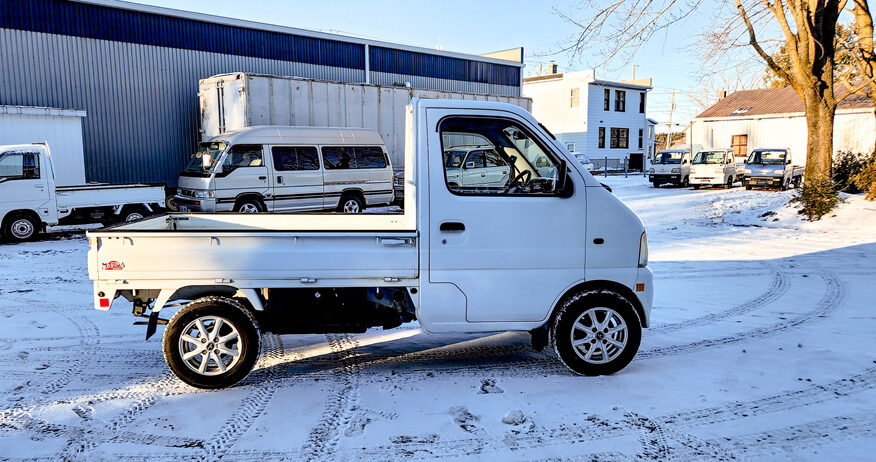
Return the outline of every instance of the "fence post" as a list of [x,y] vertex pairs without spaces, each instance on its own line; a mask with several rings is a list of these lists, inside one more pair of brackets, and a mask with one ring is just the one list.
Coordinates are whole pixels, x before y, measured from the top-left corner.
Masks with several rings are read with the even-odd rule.
[[628,158],[624,158],[625,174],[625,178],[628,178]]
[[604,162],[604,177],[607,178],[608,169],[607,166],[607,157],[605,157]]

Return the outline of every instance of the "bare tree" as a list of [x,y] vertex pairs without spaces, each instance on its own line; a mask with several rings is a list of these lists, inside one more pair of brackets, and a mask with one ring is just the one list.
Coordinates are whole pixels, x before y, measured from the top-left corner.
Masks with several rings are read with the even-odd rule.
[[[719,18],[728,14],[724,21],[718,20],[709,31],[704,32],[706,58],[714,59],[737,51],[742,45],[754,51],[776,75],[794,89],[803,102],[807,126],[807,145],[806,186],[804,190],[804,209],[813,210],[808,197],[819,199],[833,193],[830,178],[833,144],[833,129],[836,108],[840,101],[857,89],[838,96],[834,94],[835,40],[838,18],[849,0],[734,0],[731,6],[729,1],[708,5],[717,8]],[[573,21],[569,15],[563,16],[580,27],[580,33],[569,48],[574,54],[592,46],[600,46],[600,55],[606,60],[630,58],[658,32],[674,25],[705,5],[701,0],[611,0],[598,6],[595,0],[585,0],[592,13],[588,21]],[[789,60],[785,62],[775,61],[770,50],[784,44]],[[822,208],[810,218],[817,218],[825,213]],[[852,0],[866,5],[866,0]],[[769,35],[774,29],[780,31],[775,35]]]

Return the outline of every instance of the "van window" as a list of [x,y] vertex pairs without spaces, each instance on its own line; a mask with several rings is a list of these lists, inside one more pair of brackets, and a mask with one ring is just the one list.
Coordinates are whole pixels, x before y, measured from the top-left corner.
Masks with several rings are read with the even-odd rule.
[[316,147],[302,147],[280,146],[274,146],[271,151],[272,153],[274,168],[279,171],[310,170],[319,170],[319,165],[318,156]]
[[226,174],[238,168],[247,167],[264,167],[262,145],[235,145],[230,148],[222,165],[223,174]]
[[365,147],[322,147],[323,161],[326,169],[355,169],[386,168],[388,164],[385,154],[380,146],[367,146]]
[[8,152],[0,155],[0,178],[4,178],[8,180],[19,179],[40,179],[39,164],[39,154],[36,152]]
[[382,148],[374,146],[370,147],[356,147],[354,148],[357,164],[357,168],[386,168],[387,164],[387,160]]

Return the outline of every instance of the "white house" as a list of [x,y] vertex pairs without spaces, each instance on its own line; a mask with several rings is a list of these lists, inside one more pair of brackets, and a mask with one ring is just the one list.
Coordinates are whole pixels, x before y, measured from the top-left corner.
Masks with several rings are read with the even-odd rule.
[[654,121],[646,117],[647,92],[651,89],[651,78],[632,81],[609,81],[597,79],[593,69],[577,72],[548,74],[523,79],[522,95],[532,99],[532,114],[543,124],[571,151],[584,153],[599,166],[606,157],[610,167],[623,166],[624,159],[628,159],[630,170],[641,170],[645,165],[654,145]]
[[[694,144],[701,144],[706,148],[732,148],[736,156],[744,157],[753,149],[763,147],[769,148],[782,147],[790,148],[796,164],[805,165],[807,132],[803,103],[792,88],[737,91],[723,98],[692,120],[688,139]],[[834,152],[847,151],[867,154],[872,151],[876,137],[876,123],[871,99],[862,95],[852,95],[840,103],[836,113],[834,133]]]

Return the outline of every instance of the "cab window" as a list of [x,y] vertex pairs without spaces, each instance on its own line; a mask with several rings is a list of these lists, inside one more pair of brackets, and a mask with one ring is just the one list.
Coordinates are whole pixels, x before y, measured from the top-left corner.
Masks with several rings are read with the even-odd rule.
[[227,174],[239,168],[250,167],[264,167],[262,145],[235,145],[230,148],[222,165],[222,170],[223,174]]
[[[560,162],[558,157],[528,130],[514,121],[498,118],[462,117],[449,117],[442,121],[439,128],[441,136],[445,178],[448,189],[455,194],[468,195],[552,195],[558,192]],[[479,169],[475,174],[474,169]]]
[[25,179],[40,179],[39,164],[39,154],[36,152],[7,152],[0,155],[0,179],[6,180]]

